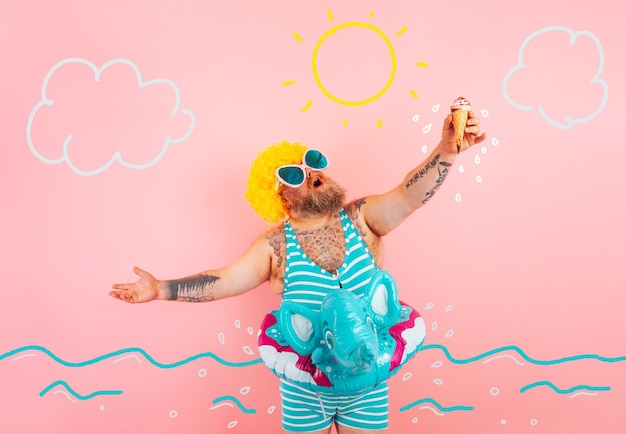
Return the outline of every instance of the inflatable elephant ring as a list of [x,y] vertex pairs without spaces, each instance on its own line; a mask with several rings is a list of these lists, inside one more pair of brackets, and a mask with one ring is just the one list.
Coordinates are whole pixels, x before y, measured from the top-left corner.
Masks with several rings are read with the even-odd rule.
[[371,388],[392,376],[411,358],[415,355],[425,338],[426,329],[424,321],[417,311],[398,300],[398,291],[393,278],[385,270],[378,270],[371,280],[365,294],[360,298],[348,290],[342,289],[333,290],[323,299],[320,312],[316,312],[307,307],[285,300],[279,309],[266,315],[261,325],[258,338],[258,348],[264,363],[279,377],[300,386],[316,392],[355,393]]

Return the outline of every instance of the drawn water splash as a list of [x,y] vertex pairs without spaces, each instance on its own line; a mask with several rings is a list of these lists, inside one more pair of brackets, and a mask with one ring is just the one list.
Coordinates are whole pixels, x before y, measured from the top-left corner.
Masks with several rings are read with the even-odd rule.
[[106,390],[98,391],[91,393],[87,395],[82,395],[73,390],[66,381],[59,380],[52,383],[41,391],[39,395],[43,397],[44,395],[57,386],[62,386],[72,395],[76,398],[80,400],[88,400],[97,396],[106,395],[119,395],[123,393],[121,390]]
[[462,406],[456,405],[458,406],[445,407],[440,404],[435,400],[431,398],[423,398],[418,400],[404,406],[400,408],[400,411],[403,412],[408,410],[420,404],[429,403],[433,405],[440,411],[446,413],[446,412],[461,411],[473,411],[475,407],[467,406]]
[[223,365],[229,367],[246,367],[262,363],[261,358],[240,362],[232,362],[224,359],[211,352],[203,352],[172,363],[163,363],[156,360],[140,347],[127,348],[105,354],[94,358],[79,362],[69,362],[59,357],[45,347],[36,345],[24,346],[8,352],[0,354],[0,361],[4,359],[23,352],[36,351],[43,353],[59,364],[68,367],[82,367],[96,364],[105,360],[127,354],[137,353],[141,355],[151,364],[159,368],[166,369],[175,368],[203,358],[210,358]]
[[595,391],[608,391],[612,389],[608,386],[596,386],[580,385],[572,387],[568,389],[561,389],[549,381],[537,381],[539,382],[532,383],[525,386],[520,389],[520,393],[523,393],[530,389],[542,386],[546,386],[550,388],[559,394],[569,394],[578,390]]

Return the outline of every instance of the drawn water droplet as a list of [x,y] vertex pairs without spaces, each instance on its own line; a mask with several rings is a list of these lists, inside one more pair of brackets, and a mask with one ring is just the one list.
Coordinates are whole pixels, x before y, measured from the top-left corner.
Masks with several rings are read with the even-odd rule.
[[423,145],[421,149],[421,152],[424,154],[426,154],[428,150],[427,146],[425,145]]
[[454,331],[451,329],[447,331],[444,336],[447,338],[452,337],[454,335]]
[[460,193],[457,193],[455,196],[455,200],[458,202],[460,202],[462,198],[461,197]]
[[418,418],[417,417],[413,417],[411,421],[414,425],[415,424],[418,422]]
[[536,419],[531,419],[530,421],[530,425],[532,426],[536,426],[538,422],[538,420]]
[[432,127],[432,123],[427,124],[424,128],[423,126],[423,130],[422,130],[424,134],[425,134],[429,133]]
[[254,332],[254,330],[250,325],[247,329],[248,334],[252,336]]
[[253,355],[254,354],[252,349],[248,346],[247,345],[242,348],[243,352],[249,355]]
[[430,365],[432,366],[429,367],[434,368],[438,368],[442,366],[443,366],[443,362],[441,361],[437,361]]
[[459,173],[464,173],[465,169],[463,165],[460,165],[458,169]]
[[178,412],[175,410],[170,410],[169,415],[170,418],[176,418],[178,416]]
[[482,154],[486,154],[488,151],[488,149],[484,146],[482,146],[481,149]]
[[492,387],[489,392],[491,396],[497,396],[500,392],[499,388],[497,387]]
[[439,110],[441,105],[439,104],[437,104],[432,107],[432,112],[435,113]]
[[450,304],[446,306],[445,311],[446,312],[451,312],[449,311],[453,310],[453,305]]
[[426,305],[425,309],[428,310],[432,309],[434,307],[434,303],[432,302],[430,302]]
[[241,388],[239,392],[240,392],[241,395],[247,395],[249,393],[250,389],[250,387],[249,386],[245,386]]
[[236,420],[229,422],[227,426],[228,429],[232,429],[233,428],[237,425],[238,421]]
[[218,333],[218,341],[223,345],[225,342],[225,336],[223,332],[219,332],[221,333]]
[[104,405],[100,405],[99,407],[100,411],[104,411],[106,409]]
[[507,421],[506,419],[501,419],[500,423],[503,425],[506,425]]
[[440,386],[444,384],[442,383],[444,383],[442,379],[434,379],[432,380],[434,384]]
[[481,183],[482,181],[482,177],[479,175],[476,176],[476,181],[477,183]]
[[481,112],[481,116],[485,118],[489,117],[489,111],[485,109],[481,109],[480,114]]
[[413,114],[412,121],[414,122],[418,122],[420,118],[420,115],[418,114],[414,115]]
[[497,146],[499,145],[499,141],[498,139],[494,137],[493,139],[492,137],[492,142],[491,140],[493,146]]
[[277,406],[273,405],[269,407],[267,411],[269,415],[270,414],[273,414],[276,409],[276,407]]
[[412,378],[412,373],[410,372],[405,373],[402,377],[402,381],[406,381]]
[[206,377],[207,373],[206,369],[203,368],[198,371],[198,376],[204,378],[202,377]]
[[235,327],[239,329],[241,327],[241,323],[240,320],[235,320],[234,323]]
[[434,332],[438,327],[438,323],[437,321],[433,321],[432,326],[431,324],[431,328]]
[[477,154],[474,159],[474,163],[477,164],[477,165],[481,163],[481,160],[479,155]]

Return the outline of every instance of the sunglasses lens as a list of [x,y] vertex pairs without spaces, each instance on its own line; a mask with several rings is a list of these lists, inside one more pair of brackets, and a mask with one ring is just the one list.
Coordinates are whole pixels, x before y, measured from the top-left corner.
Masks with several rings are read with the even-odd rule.
[[285,167],[280,167],[278,171],[278,176],[281,182],[289,186],[297,186],[301,185],[304,181],[305,177],[305,173],[300,167],[294,166],[287,166]]
[[322,170],[326,169],[328,165],[328,161],[326,157],[319,151],[315,150],[307,150],[303,158],[305,164],[310,168],[318,170]]

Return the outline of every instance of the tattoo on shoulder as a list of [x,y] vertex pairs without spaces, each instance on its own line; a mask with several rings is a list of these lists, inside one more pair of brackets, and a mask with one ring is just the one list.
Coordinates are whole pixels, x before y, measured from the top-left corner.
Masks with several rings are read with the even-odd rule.
[[285,237],[284,230],[280,229],[277,229],[265,235],[268,243],[272,249],[277,260],[277,265],[280,269],[283,261],[282,252],[282,247],[285,242]]
[[190,277],[171,281],[168,282],[168,299],[185,301],[190,302],[200,302],[213,301],[215,297],[214,295],[213,288],[220,277],[210,274],[199,274]]
[[353,206],[349,207],[347,210],[348,215],[353,223],[355,227],[364,239],[368,234],[367,230],[361,222],[359,216],[361,212],[361,208],[366,202],[366,198],[362,198],[353,202]]

